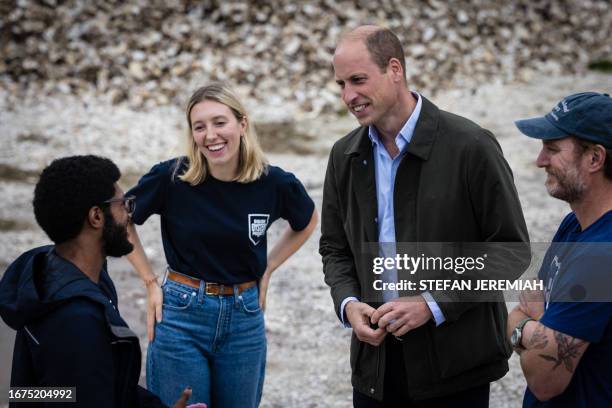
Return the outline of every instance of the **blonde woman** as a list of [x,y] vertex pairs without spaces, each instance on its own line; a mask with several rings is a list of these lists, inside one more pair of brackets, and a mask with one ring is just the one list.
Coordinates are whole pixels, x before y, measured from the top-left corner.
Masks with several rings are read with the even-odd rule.
[[[307,240],[316,226],[318,216],[313,202],[298,179],[293,174],[267,164],[244,108],[232,91],[222,84],[211,84],[197,90],[191,97],[185,114],[189,126],[187,155],[157,164],[127,194],[137,197],[132,220],[140,226],[153,214],[160,214],[162,240],[168,266],[166,277],[160,287],[141,246],[134,227],[130,226],[130,237],[136,248],[128,258],[144,281],[148,295],[148,327],[147,386],[167,404],[182,390],[181,384],[190,384],[193,388],[192,400],[205,402],[213,407],[257,407],[261,398],[265,370],[266,346],[263,312],[270,275]],[[266,229],[278,218],[287,219],[289,225],[277,244],[267,252]]]

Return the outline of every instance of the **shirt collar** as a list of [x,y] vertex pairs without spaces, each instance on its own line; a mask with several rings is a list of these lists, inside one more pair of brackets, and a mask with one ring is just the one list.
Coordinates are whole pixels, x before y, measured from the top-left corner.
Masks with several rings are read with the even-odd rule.
[[[422,99],[417,92],[411,92],[417,101],[416,105],[413,111],[408,119],[403,126],[399,133],[396,137],[401,136],[404,140],[407,145],[411,140],[413,136],[415,127],[420,115],[422,104]],[[379,141],[380,141],[378,132],[375,126],[371,125],[368,128],[368,135],[373,144],[378,145]]]

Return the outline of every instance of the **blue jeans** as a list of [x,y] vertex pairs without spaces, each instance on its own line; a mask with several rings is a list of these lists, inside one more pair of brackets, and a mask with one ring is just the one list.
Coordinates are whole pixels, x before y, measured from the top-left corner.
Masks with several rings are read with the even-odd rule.
[[239,294],[219,296],[205,294],[203,283],[198,290],[168,279],[162,286],[164,297],[162,322],[156,325],[154,341],[149,344],[147,359],[147,388],[159,396],[165,404],[172,406],[186,386],[190,385],[194,389],[189,403],[206,402],[210,408],[244,408],[257,407],[260,402],[264,380],[266,356],[266,341],[263,312],[259,309],[257,285]]

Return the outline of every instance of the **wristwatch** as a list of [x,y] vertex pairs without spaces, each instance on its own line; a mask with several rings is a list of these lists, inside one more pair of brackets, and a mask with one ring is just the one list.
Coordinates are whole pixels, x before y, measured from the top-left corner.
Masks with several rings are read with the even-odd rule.
[[523,329],[527,322],[532,321],[536,321],[531,318],[527,318],[522,320],[512,332],[511,339],[510,338],[511,344],[514,350],[522,351],[526,349],[521,345],[522,337],[522,333]]

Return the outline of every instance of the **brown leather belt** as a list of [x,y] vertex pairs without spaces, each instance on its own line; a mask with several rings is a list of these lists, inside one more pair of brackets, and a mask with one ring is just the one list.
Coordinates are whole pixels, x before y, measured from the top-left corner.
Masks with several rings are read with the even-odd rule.
[[[245,290],[250,288],[256,285],[258,281],[255,280],[235,285],[225,285],[217,283],[207,282],[205,284],[205,295],[234,295],[234,286],[237,290],[237,294],[241,294]],[[175,282],[189,286],[196,289],[200,289],[201,280],[196,278],[191,277],[172,271],[168,271],[167,278]]]

